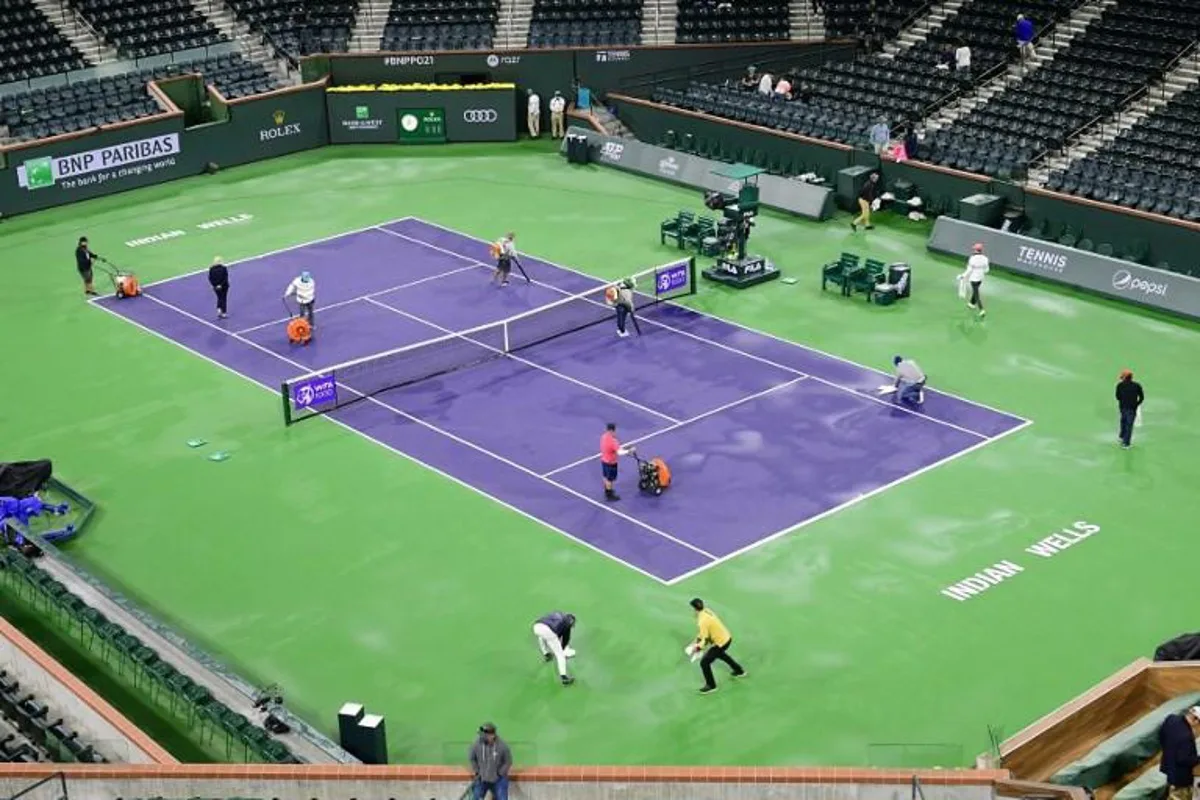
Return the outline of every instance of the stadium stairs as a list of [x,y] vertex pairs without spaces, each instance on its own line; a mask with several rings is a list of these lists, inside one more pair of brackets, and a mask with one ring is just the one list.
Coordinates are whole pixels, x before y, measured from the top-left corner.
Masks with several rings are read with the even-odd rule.
[[1005,72],[978,87],[974,92],[941,109],[925,121],[925,129],[934,131],[947,127],[998,95],[1015,87],[1027,77],[1051,62],[1059,50],[1065,48],[1072,40],[1086,32],[1089,26],[1101,17],[1105,9],[1115,4],[1118,0],[1091,0],[1075,10],[1067,20],[1056,26],[1050,34],[1039,39],[1031,62],[1024,66],[1011,62]]
[[1065,154],[1049,158],[1036,168],[1030,171],[1029,182],[1038,187],[1044,186],[1051,172],[1067,169],[1071,164],[1100,150],[1159,109],[1168,104],[1172,98],[1200,83],[1200,48],[1194,46],[1180,58],[1176,66],[1161,79],[1151,84],[1145,93],[1109,117],[1082,131],[1069,145]]
[[119,60],[119,55],[115,49],[105,43],[99,35],[75,9],[65,3],[57,2],[53,0],[33,0],[33,4],[50,20],[64,37],[74,45],[92,66]]
[[912,25],[901,31],[897,37],[884,45],[882,56],[895,58],[899,53],[927,40],[931,33],[941,28],[951,18],[957,15],[962,8],[971,0],[947,0],[933,6],[928,13],[914,21]]
[[250,26],[238,18],[233,10],[222,0],[192,0],[193,6],[236,46],[242,55],[249,61],[263,66],[270,76],[277,77],[289,85],[300,81],[298,64],[294,66],[268,43],[264,36],[251,30]]
[[789,0],[789,40],[798,41],[824,40],[826,36],[823,12],[818,11],[814,12],[811,0]]
[[676,43],[676,33],[677,3],[673,0],[644,0],[642,14],[641,40],[643,45],[654,46],[661,46],[672,45]]
[[533,0],[502,0],[494,41],[498,49],[522,49],[527,46],[533,11]]
[[385,27],[388,21],[391,5],[391,0],[360,0],[349,45],[349,52],[375,52],[380,49]]

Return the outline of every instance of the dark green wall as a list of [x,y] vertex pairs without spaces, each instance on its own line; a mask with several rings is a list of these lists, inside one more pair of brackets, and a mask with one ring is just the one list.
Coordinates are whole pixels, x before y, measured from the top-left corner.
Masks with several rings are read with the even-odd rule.
[[[185,128],[182,114],[8,151],[4,169],[0,169],[0,213],[5,216],[34,211],[202,173],[208,163],[226,166],[246,163],[328,144],[323,85],[229,104],[227,121]],[[19,184],[19,168],[38,158],[60,159],[98,150],[97,168],[77,177],[65,177],[44,188],[28,189]],[[162,142],[170,139],[178,142],[177,153],[122,163],[110,160],[117,148],[141,141]]]
[[[525,50],[494,53],[482,52],[377,54],[320,56],[305,60],[302,70],[306,80],[329,74],[333,86],[426,83],[456,83],[477,77],[487,82],[516,83],[522,95],[529,88],[542,96],[543,128],[548,124],[548,98],[557,90],[569,97],[576,81],[602,96],[611,91],[647,91],[655,85],[678,85],[692,78],[726,76],[743,71],[748,63],[775,68],[808,65],[829,60],[846,60],[853,56],[853,46],[844,43],[784,44],[648,48],[612,50]],[[517,107],[520,129],[524,129],[524,107]]]
[[[898,163],[887,161],[881,167],[885,183],[890,186],[897,178],[910,180],[927,203],[938,202],[956,216],[958,199],[981,192],[1002,196],[1015,206],[1023,206],[1027,219],[1052,222],[1057,229],[1067,223],[1097,244],[1111,242],[1119,254],[1138,240],[1149,245],[1149,265],[1166,262],[1172,270],[1200,274],[1200,231],[1184,225],[1147,218],[1034,191],[1025,192],[1020,186],[913,162]],[[793,172],[813,170],[831,180],[838,169],[853,164],[880,166],[879,158],[867,150],[839,150],[836,145],[796,139],[768,129],[742,125],[635,100],[615,100],[620,117],[643,142],[660,143],[667,129],[675,132],[677,141],[689,132],[702,144],[718,138],[726,149],[737,148],[743,153],[761,152],[781,158],[786,166],[790,158]]]
[[[447,142],[514,141],[517,137],[517,108],[516,91],[510,89],[465,89],[454,91],[399,91],[327,92],[325,100],[327,108],[330,139],[333,143],[395,143],[399,140],[398,119],[400,110],[439,108],[444,111]],[[481,116],[478,121],[469,121],[468,110],[483,115],[495,112],[494,119]],[[366,113],[360,118],[356,109],[365,109]]]

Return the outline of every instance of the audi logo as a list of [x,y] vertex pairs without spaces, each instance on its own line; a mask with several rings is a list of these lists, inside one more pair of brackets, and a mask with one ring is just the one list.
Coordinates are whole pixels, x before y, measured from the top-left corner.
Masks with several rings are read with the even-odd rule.
[[463,116],[463,120],[468,123],[473,123],[477,124],[498,122],[498,112],[494,109],[469,109],[464,111]]

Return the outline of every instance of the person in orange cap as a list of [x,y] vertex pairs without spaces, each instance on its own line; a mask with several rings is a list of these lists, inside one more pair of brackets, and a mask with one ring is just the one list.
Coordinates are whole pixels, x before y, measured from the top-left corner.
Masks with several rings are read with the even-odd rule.
[[1144,394],[1142,386],[1137,382],[1133,380],[1133,373],[1127,369],[1123,369],[1120,373],[1115,392],[1115,396],[1118,403],[1120,419],[1119,426],[1119,438],[1122,448],[1128,449],[1131,445],[1132,432],[1140,406],[1144,401]]

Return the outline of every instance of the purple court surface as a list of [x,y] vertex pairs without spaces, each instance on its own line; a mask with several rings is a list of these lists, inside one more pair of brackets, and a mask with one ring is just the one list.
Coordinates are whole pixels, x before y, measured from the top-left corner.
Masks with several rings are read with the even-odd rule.
[[[331,419],[656,580],[672,584],[1030,424],[1026,420],[930,389],[921,411],[898,407],[876,392],[890,375],[666,302],[640,314],[642,335],[618,340],[614,325],[595,325],[490,361],[376,395],[327,414]],[[204,271],[149,285],[140,299],[101,298],[93,304],[278,393],[284,380],[345,361],[504,319],[603,284],[599,279],[526,255],[521,260],[534,283],[519,278],[503,289],[491,284],[487,242],[414,218],[408,218],[237,262],[231,269],[231,315],[218,321]],[[620,502],[604,502],[597,451],[600,435],[607,421],[617,422],[622,442],[636,444],[643,457],[663,456],[673,471],[673,486],[660,497],[640,495],[633,462],[625,459],[618,484]],[[284,332],[286,314],[280,298],[287,283],[304,269],[317,280],[317,336],[308,347],[291,346]]]

